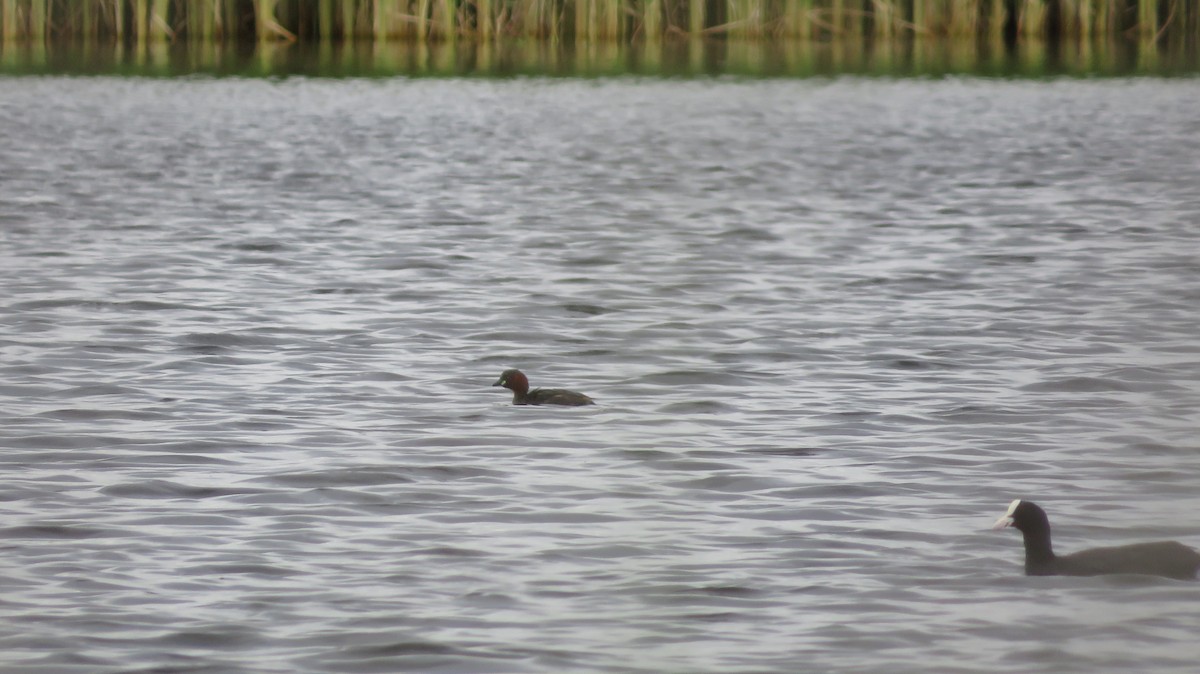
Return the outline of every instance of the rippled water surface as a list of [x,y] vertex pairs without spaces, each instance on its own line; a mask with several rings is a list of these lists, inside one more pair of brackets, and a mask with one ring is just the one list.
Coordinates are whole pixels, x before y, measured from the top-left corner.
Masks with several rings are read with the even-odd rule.
[[[1050,511],[1060,551],[1164,537],[1200,546],[1200,81],[790,80],[168,80],[0,78],[0,551],[0,667],[6,672],[1069,672],[1195,672],[1200,585],[1148,578],[1024,578],[1019,536],[988,529],[1013,497],[1036,499]],[[522,367],[536,384],[580,389],[598,399],[595,408],[517,408],[492,383],[504,367]]]

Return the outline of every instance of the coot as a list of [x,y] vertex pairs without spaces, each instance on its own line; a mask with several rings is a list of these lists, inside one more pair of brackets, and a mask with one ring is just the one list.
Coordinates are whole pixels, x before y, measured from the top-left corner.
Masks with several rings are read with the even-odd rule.
[[1012,502],[1004,516],[998,519],[993,529],[1012,527],[1022,532],[1024,541],[1026,575],[1055,575],[1088,576],[1108,574],[1146,574],[1186,580],[1196,580],[1200,565],[1200,553],[1180,543],[1172,541],[1134,544],[1121,546],[1096,548],[1061,556],[1055,555],[1052,549],[1050,527],[1045,511],[1034,503],[1017,499]]
[[501,386],[513,391],[513,405],[555,405],[580,406],[596,404],[591,398],[581,393],[563,389],[546,389],[540,388],[530,391],[528,378],[520,371],[516,369],[510,369],[503,372],[493,386]]

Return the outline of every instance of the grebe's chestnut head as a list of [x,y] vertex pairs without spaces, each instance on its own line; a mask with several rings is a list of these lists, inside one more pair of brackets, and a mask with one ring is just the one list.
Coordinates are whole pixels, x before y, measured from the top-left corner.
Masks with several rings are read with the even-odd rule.
[[503,372],[498,379],[492,386],[500,386],[511,390],[520,395],[524,395],[528,393],[530,385],[526,375],[519,370],[515,369],[508,369]]

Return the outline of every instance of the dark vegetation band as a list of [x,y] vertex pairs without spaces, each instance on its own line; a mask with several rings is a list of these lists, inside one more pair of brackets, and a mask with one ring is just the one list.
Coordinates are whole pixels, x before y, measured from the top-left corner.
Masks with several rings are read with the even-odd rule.
[[623,41],[683,35],[726,35],[742,38],[835,39],[841,37],[880,38],[927,36],[1081,39],[1135,36],[1141,39],[1181,39],[1194,45],[1200,35],[1200,0],[343,0],[0,0],[0,35],[6,41],[64,39],[257,41],[261,40],[450,40],[462,38],[485,40],[516,37],[586,41]]

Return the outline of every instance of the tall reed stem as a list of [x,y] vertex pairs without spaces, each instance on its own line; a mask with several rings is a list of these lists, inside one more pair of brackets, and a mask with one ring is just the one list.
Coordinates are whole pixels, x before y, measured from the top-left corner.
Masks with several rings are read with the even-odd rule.
[[17,13],[16,0],[2,0],[0,3],[0,19],[3,23],[2,31],[1,35],[5,41],[14,41],[18,34],[17,25]]

